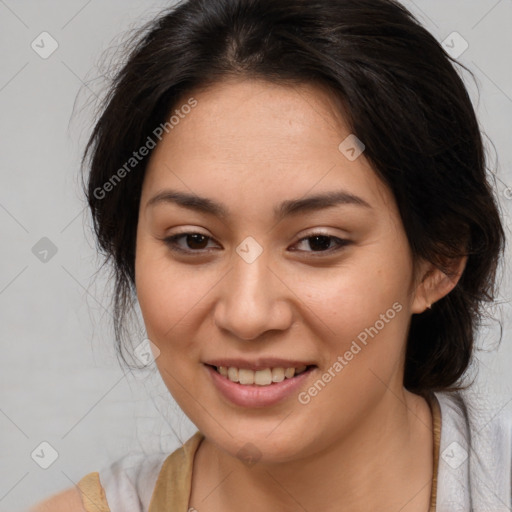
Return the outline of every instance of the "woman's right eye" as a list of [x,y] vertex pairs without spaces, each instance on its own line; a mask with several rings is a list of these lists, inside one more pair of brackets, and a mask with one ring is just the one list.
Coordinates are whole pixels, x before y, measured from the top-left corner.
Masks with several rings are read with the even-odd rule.
[[[192,254],[205,250],[205,245],[211,237],[200,233],[192,232],[187,232],[174,235],[163,239],[164,243],[173,251]],[[178,243],[183,239],[188,247],[187,249]]]

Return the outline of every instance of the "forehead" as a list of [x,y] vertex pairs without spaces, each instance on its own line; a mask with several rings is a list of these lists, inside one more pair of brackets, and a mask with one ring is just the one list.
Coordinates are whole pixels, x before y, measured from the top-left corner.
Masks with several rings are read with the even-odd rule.
[[[174,111],[187,102],[188,97],[194,96],[198,103],[191,113],[185,116],[172,131],[175,137],[166,137],[172,146],[174,142],[190,143],[197,147],[199,143],[204,151],[214,151],[218,149],[225,151],[233,151],[243,157],[251,154],[262,159],[274,148],[278,147],[289,154],[306,142],[315,147],[332,145],[332,140],[337,141],[341,135],[350,133],[345,121],[340,113],[341,103],[324,88],[312,84],[292,85],[280,85],[261,80],[247,79],[229,79],[195,91],[183,96],[174,107]],[[262,142],[266,144],[274,142],[265,152],[261,146]],[[326,138],[328,132],[330,137]]]
[[270,201],[273,196],[300,197],[309,191],[313,192],[344,188],[357,195],[369,197],[376,194],[382,199],[386,199],[382,184],[363,155],[351,162],[339,149],[340,143],[350,135],[350,130],[344,118],[339,100],[326,89],[315,85],[279,85],[260,80],[228,80],[183,96],[173,107],[174,113],[192,97],[198,103],[189,113],[181,116],[179,121],[162,139],[153,152],[146,173],[144,189],[155,193],[164,186],[184,188],[203,196],[214,188],[228,201],[243,188],[245,197]]

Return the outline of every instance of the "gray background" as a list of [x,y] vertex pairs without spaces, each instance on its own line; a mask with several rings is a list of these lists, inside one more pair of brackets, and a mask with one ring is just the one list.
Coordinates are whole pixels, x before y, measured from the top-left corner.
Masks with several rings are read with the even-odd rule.
[[[0,338],[3,344],[0,371],[0,511],[20,510],[53,493],[69,487],[90,471],[96,471],[130,451],[173,450],[196,430],[179,410],[152,366],[134,374],[119,367],[114,353],[108,308],[109,296],[104,275],[92,280],[99,264],[80,187],[79,160],[93,118],[87,100],[102,90],[98,65],[104,51],[119,43],[119,36],[152,17],[170,2],[54,0],[0,0],[1,65],[0,70],[0,218],[2,263],[0,269]],[[470,46],[458,59],[475,73],[479,91],[469,76],[464,74],[484,131],[495,147],[487,141],[491,165],[497,177],[497,190],[510,238],[512,193],[511,143],[512,97],[512,0],[418,0],[404,2],[441,42],[456,30]],[[486,351],[477,353],[479,371],[475,391],[490,396],[500,408],[509,407],[512,396],[511,347],[510,271],[505,269],[500,294],[501,304],[489,311],[504,324],[503,342],[496,351],[499,326],[491,322],[482,332],[478,342]],[[41,465],[52,452],[39,445],[46,440],[56,451],[59,457],[45,470],[31,456],[35,449]],[[34,39],[40,51],[49,51],[51,40],[38,37],[45,30],[58,44],[56,51],[44,60],[31,46]],[[39,242],[46,236],[58,250],[44,255],[48,242]],[[454,40],[455,49],[462,48],[460,40]]]

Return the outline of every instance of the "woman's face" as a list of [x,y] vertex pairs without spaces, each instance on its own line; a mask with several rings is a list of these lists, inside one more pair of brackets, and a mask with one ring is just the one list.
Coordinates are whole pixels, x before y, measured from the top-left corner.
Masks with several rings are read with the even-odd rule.
[[[402,378],[405,344],[411,313],[424,311],[426,301],[415,284],[410,250],[393,196],[372,169],[351,138],[341,144],[350,134],[327,93],[312,86],[286,87],[253,80],[224,82],[191,95],[197,102],[193,108],[179,108],[179,120],[155,148],[147,169],[141,197],[136,250],[136,288],[148,335],[160,351],[156,362],[165,383],[180,407],[205,436],[234,456],[250,441],[263,461],[285,461],[319,452],[368,420],[380,406],[403,395]],[[232,367],[229,376],[258,384],[235,383],[212,367]],[[301,370],[307,365],[307,372],[288,379],[280,368]]]

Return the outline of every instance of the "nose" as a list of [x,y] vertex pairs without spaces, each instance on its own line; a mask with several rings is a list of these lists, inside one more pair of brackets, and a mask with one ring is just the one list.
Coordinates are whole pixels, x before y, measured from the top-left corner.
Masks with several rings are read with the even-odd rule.
[[255,261],[248,263],[236,254],[233,267],[219,284],[219,294],[214,313],[215,323],[219,328],[227,331],[240,340],[249,341],[264,337],[266,331],[284,331],[290,327],[293,321],[293,310],[291,300],[293,294],[287,286],[286,280],[270,267],[264,251]]

